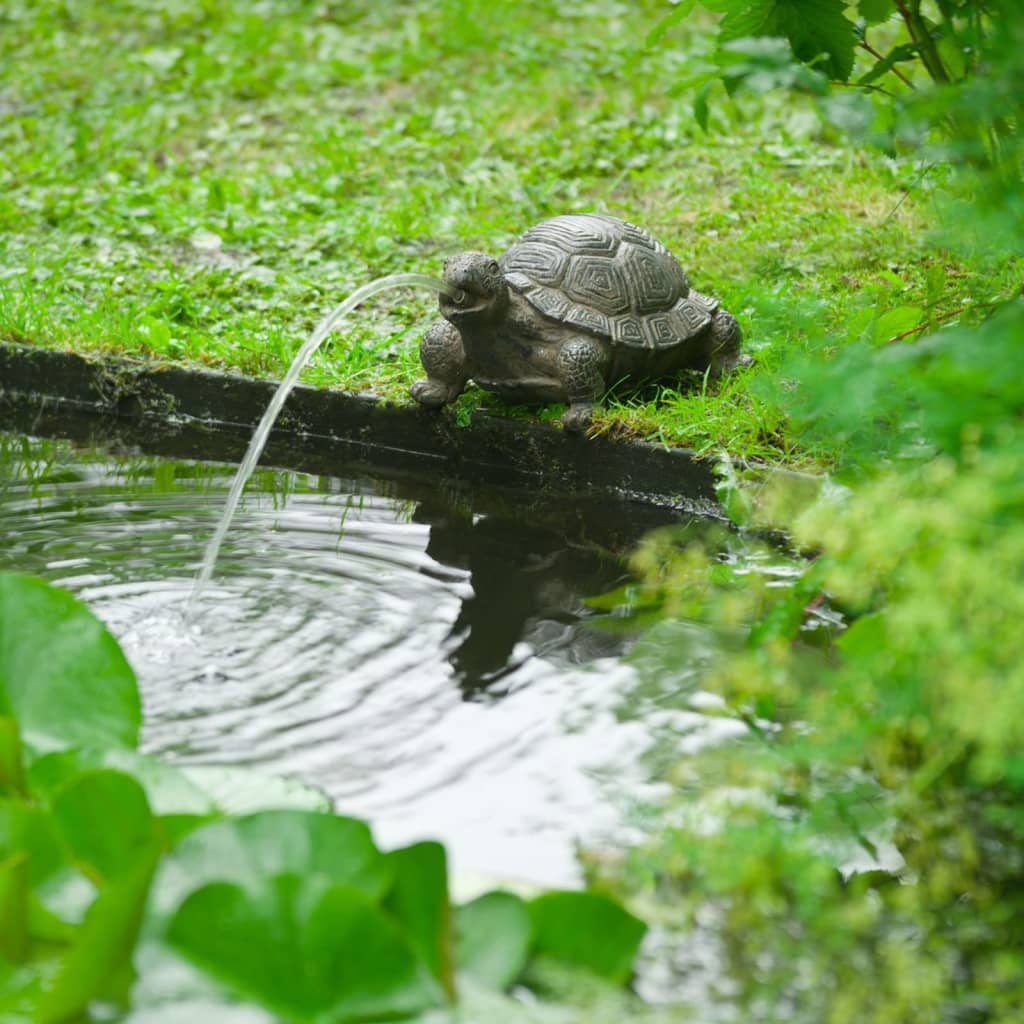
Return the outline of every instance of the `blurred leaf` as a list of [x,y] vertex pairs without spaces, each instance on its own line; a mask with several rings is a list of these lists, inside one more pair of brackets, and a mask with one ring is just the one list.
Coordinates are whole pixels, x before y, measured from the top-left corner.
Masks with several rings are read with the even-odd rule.
[[889,53],[875,63],[870,70],[857,80],[857,85],[866,85],[875,81],[890,70],[898,63],[914,60],[918,56],[920,48],[917,44],[909,43],[894,47]]
[[36,887],[59,872],[67,863],[66,855],[51,817],[43,809],[20,801],[0,799],[0,859],[24,852],[30,856],[31,886]]
[[813,63],[833,79],[846,82],[853,68],[856,37],[853,24],[845,17],[845,3],[841,0],[753,0],[747,3],[729,5],[729,11],[720,24],[720,39],[723,43],[748,37],[781,37],[788,40],[796,57],[802,62]]
[[696,0],[680,0],[667,15],[660,19],[646,37],[646,47],[652,47],[657,44],[666,33],[690,14],[696,4]]
[[897,12],[894,0],[858,0],[857,5],[860,14],[868,24],[877,24],[887,19]]
[[243,997],[253,999],[292,1021],[360,1021],[401,1017],[441,1004],[443,996],[397,926],[358,889],[285,874],[246,888],[228,883],[212,883],[192,893],[177,911],[168,928],[168,940],[180,953]]
[[901,306],[885,311],[875,322],[873,328],[873,339],[876,344],[882,344],[920,326],[926,315],[924,310],[916,307]]
[[417,953],[441,984],[449,997],[454,999],[455,992],[452,965],[450,908],[445,848],[437,842],[422,842],[387,854],[387,860],[393,871],[393,881],[385,905],[402,924]]
[[16,963],[23,962],[28,953],[29,939],[29,859],[27,853],[20,853],[0,861],[0,958]]
[[160,841],[144,790],[138,782],[129,776],[109,770],[89,771],[74,779],[59,792],[53,802],[54,819],[64,841],[72,852],[75,860],[101,881],[108,882],[133,872],[140,861],[152,859],[153,849],[159,849]]
[[278,875],[315,876],[361,890],[371,901],[381,900],[391,884],[394,868],[374,844],[367,824],[355,819],[304,811],[266,811],[242,818],[210,822],[187,834],[164,860],[154,887],[152,906],[156,917],[168,915],[194,890],[213,881],[235,882],[245,888],[264,885],[267,878]]
[[17,723],[12,717],[0,717],[0,794],[7,792],[19,794],[24,793],[23,753]]
[[102,888],[76,935],[76,943],[62,961],[56,976],[41,998],[37,1019],[42,1024],[57,1024],[82,1013],[94,998],[124,1000],[131,975],[131,959],[141,922],[148,890],[160,851],[154,844],[125,872]]
[[14,716],[26,741],[48,750],[76,745],[93,745],[134,748],[137,742],[140,719],[140,705],[134,674],[114,638],[84,604],[64,591],[27,576],[0,574],[0,714]]
[[99,769],[111,769],[129,775],[142,786],[153,814],[210,814],[216,810],[214,803],[179,767],[131,750],[103,750],[79,748],[46,754],[31,763],[28,774],[33,793],[51,800],[75,777]]
[[555,891],[536,898],[528,904],[534,935],[534,952],[571,965],[585,968],[602,977],[620,984],[625,983],[632,974],[633,963],[646,930],[645,924],[609,898],[593,892]]
[[709,108],[708,99],[711,87],[711,83],[705,83],[699,90],[696,95],[694,101],[694,116],[702,130],[708,132],[709,122]]
[[495,891],[482,895],[469,903],[457,908],[455,915],[455,957],[458,975],[467,975],[489,988],[504,991],[520,976],[528,960],[532,936],[530,912],[523,900],[511,893]]

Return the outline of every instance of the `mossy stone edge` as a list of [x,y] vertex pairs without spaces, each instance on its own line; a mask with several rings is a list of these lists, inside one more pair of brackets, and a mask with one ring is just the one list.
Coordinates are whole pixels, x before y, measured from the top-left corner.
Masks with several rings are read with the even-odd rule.
[[[460,427],[450,413],[435,413],[362,395],[299,386],[291,394],[272,435],[275,459],[286,458],[281,468],[303,469],[310,465],[361,466],[384,472],[436,473],[476,482],[537,489],[552,493],[607,493],[672,506],[705,515],[722,515],[716,500],[712,465],[685,449],[660,447],[641,442],[575,436],[555,426],[474,413],[467,425]],[[60,433],[61,417],[96,418],[96,435],[102,435],[102,422],[123,421],[169,436],[199,427],[212,443],[207,458],[237,460],[240,440],[252,433],[276,388],[275,382],[142,360],[92,357],[16,344],[0,344],[0,409],[9,421],[16,414],[22,431],[27,417],[32,417],[30,433]]]

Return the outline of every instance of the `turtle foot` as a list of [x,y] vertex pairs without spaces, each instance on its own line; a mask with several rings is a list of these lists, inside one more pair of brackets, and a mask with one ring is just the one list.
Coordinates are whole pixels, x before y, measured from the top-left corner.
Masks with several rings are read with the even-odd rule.
[[461,387],[451,386],[442,382],[427,379],[416,381],[410,388],[410,394],[413,399],[425,407],[435,409],[443,406],[456,398],[461,391]]
[[571,406],[562,416],[562,423],[565,430],[575,433],[581,433],[587,429],[591,423],[593,412],[593,406],[589,404],[580,404]]

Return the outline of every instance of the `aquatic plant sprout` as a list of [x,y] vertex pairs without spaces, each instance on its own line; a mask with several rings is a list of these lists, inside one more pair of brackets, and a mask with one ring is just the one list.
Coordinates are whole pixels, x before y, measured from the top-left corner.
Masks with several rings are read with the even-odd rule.
[[306,365],[330,333],[344,317],[366,299],[385,291],[397,288],[415,286],[445,293],[462,302],[462,293],[438,278],[417,273],[400,273],[375,279],[353,292],[321,321],[300,349],[272,398],[253,435],[246,453],[235,475],[220,519],[207,545],[201,567],[194,584],[186,610],[186,619],[191,618],[196,605],[213,572],[219,552],[247,482],[258,463],[275,422]]

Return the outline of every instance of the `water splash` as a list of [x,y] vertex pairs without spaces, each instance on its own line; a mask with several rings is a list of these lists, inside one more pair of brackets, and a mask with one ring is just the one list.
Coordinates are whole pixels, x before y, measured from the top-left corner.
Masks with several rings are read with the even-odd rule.
[[353,292],[323,319],[300,349],[272,398],[252,438],[232,483],[221,518],[206,548],[202,565],[194,583],[186,611],[186,619],[190,619],[200,596],[210,580],[220,550],[245,487],[259,460],[274,424],[302,371],[328,335],[343,318],[364,300],[378,293],[400,287],[417,286],[445,293],[461,301],[461,293],[440,279],[416,273],[402,273],[386,276],[372,281]]

